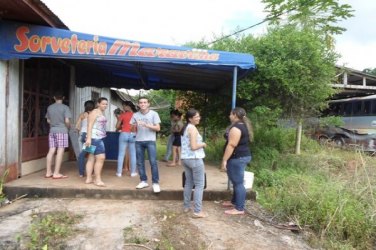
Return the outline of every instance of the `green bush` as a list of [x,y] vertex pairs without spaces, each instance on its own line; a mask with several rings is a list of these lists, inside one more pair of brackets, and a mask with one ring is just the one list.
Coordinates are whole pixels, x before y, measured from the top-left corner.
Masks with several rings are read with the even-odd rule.
[[205,161],[211,162],[212,164],[216,164],[219,166],[222,160],[224,150],[225,140],[221,138],[216,138],[214,139],[209,139],[206,141],[207,145],[207,146],[205,149],[205,155],[206,153]]

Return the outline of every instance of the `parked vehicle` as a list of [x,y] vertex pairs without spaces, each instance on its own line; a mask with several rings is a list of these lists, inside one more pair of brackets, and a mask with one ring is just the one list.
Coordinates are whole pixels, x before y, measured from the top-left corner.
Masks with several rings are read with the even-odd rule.
[[376,134],[376,95],[371,95],[369,96],[349,98],[345,99],[333,100],[329,102],[329,108],[323,112],[323,116],[338,116],[342,118],[344,124],[341,127],[352,131],[358,134]]
[[327,128],[322,128],[315,130],[314,137],[322,143],[333,142],[335,146],[342,147],[349,147],[358,148],[363,151],[376,152],[376,134],[360,134],[353,130],[349,130],[344,128],[338,127],[325,127]]
[[376,151],[376,95],[369,95],[371,96],[356,97],[334,100],[329,101],[329,108],[323,112],[323,116],[336,116],[342,119],[343,124],[339,127],[329,126],[322,128],[315,129],[314,137],[322,142],[331,141],[337,146],[342,147],[347,147],[349,146],[358,147],[365,151]]

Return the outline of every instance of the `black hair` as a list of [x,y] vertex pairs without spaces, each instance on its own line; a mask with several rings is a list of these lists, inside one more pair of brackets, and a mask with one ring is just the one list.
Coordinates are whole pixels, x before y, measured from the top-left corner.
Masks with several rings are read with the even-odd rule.
[[85,100],[84,107],[85,110],[84,111],[88,113],[94,109],[95,108],[95,104],[94,101],[90,100],[87,100],[86,102]]
[[64,99],[64,95],[62,91],[59,90],[54,93],[54,98],[57,100],[63,100]]
[[182,116],[182,114],[179,110],[175,109],[175,110],[170,111],[170,115],[174,115],[180,117]]
[[136,110],[136,108],[134,104],[130,101],[122,101],[122,105],[125,106],[129,106],[134,113]]
[[200,112],[192,108],[188,110],[185,115],[186,123],[185,122],[184,126],[181,131],[181,134],[184,134],[185,130],[190,122],[189,119],[190,119],[199,113]]
[[116,108],[114,111],[114,113],[116,116],[121,114],[121,112],[122,112],[120,108]]

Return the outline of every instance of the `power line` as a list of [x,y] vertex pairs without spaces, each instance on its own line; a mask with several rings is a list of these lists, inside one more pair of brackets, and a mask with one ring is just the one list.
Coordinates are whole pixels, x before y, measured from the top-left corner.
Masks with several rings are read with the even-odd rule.
[[283,12],[271,17],[268,17],[259,22],[248,27],[242,29],[233,33],[222,37],[207,44],[208,45],[210,45],[227,38],[237,34],[245,31],[259,25],[264,23],[270,20],[279,18],[281,16],[285,14],[287,14],[294,10],[296,10],[295,6],[294,8],[289,9],[284,12]]
[[207,44],[208,45],[210,45],[227,38],[237,34],[245,31],[259,25],[264,23],[265,22],[270,20],[270,18],[265,18],[265,19],[255,24],[250,26],[237,31],[233,33],[222,37]]

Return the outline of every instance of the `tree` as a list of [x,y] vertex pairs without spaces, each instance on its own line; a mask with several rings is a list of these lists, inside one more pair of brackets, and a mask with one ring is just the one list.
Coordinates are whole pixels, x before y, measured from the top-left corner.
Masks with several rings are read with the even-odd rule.
[[297,135],[296,152],[300,153],[300,145],[301,123],[303,118],[314,115],[326,105],[326,101],[334,92],[329,83],[333,81],[335,76],[335,64],[337,56],[332,50],[328,49],[323,40],[312,28],[301,28],[294,25],[287,25],[287,26],[270,29],[267,35],[260,38],[255,49],[254,55],[257,59],[258,73],[251,76],[251,83],[259,85],[258,90],[259,94],[254,95],[263,96],[271,99],[284,111],[283,115],[294,119],[300,124],[297,128]]
[[[317,33],[321,38],[323,43],[325,43],[328,55],[332,54],[330,51],[334,46],[333,34],[340,34],[346,30],[346,29],[337,25],[339,21],[347,19],[353,16],[351,6],[347,4],[339,4],[337,0],[262,0],[262,2],[266,4],[265,10],[269,13],[267,17],[271,24],[280,24],[286,17],[285,21],[291,25],[295,25],[303,30],[311,30]],[[301,119],[297,131],[296,153],[300,153],[300,143],[299,143],[301,131]]]
[[[235,39],[226,38],[220,41],[214,45],[213,49],[230,50],[253,54],[256,59],[257,70],[239,84],[237,93],[238,103],[242,104],[249,110],[259,107],[258,110],[271,110],[275,112],[271,115],[274,117],[279,114],[283,117],[293,119],[296,121],[301,122],[303,118],[315,115],[326,106],[326,100],[335,92],[329,85],[335,77],[335,63],[338,55],[333,50],[329,49],[323,41],[323,37],[314,29],[310,27],[304,27],[297,25],[287,25],[283,26],[276,26],[269,29],[267,34],[257,38],[250,35]],[[299,140],[302,126],[298,126],[297,131],[297,152],[301,151]]]
[[353,8],[348,4],[339,4],[337,0],[262,0],[262,2],[266,4],[265,10],[268,14],[266,19],[269,19],[271,24],[280,24],[282,20],[286,20],[290,24],[297,24],[304,27],[312,27],[328,38],[335,34],[342,34],[346,29],[335,24],[339,22],[339,21],[348,19],[353,16]]

